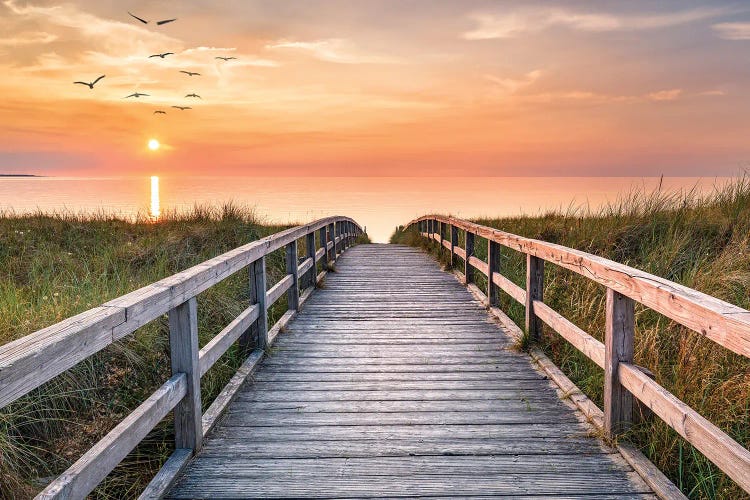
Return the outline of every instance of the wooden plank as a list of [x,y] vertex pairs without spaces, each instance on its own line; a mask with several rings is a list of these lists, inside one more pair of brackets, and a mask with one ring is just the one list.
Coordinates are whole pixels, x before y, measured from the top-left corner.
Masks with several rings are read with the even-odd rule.
[[260,307],[256,304],[247,308],[199,351],[200,376],[202,377],[242,334],[248,330],[257,319],[260,313]]
[[[306,276],[309,272],[314,266],[314,262],[312,257],[308,257],[300,263],[297,269],[298,276]],[[310,284],[305,284],[302,288],[307,288]]]
[[527,334],[533,339],[537,340],[541,337],[542,329],[542,325],[541,321],[535,313],[534,304],[538,301],[542,302],[544,283],[544,260],[527,253],[526,293],[525,312],[525,326]]
[[494,281],[494,276],[500,274],[500,255],[501,247],[498,243],[488,240],[488,248],[487,252],[488,258],[488,269],[487,274],[488,278],[487,283],[487,301],[489,306],[492,307],[499,305],[499,294]]
[[474,269],[479,271],[487,277],[489,267],[487,263],[480,259],[472,255],[469,259],[469,263]]
[[497,242],[509,248],[541,258],[561,267],[575,272],[633,299],[699,333],[728,349],[750,358],[750,311],[724,301],[638,269],[581,251],[542,241],[519,236],[452,217],[431,215],[426,216],[451,223],[464,230],[469,230],[480,236]]
[[611,289],[607,289],[606,306],[605,354],[604,361],[605,382],[604,391],[604,427],[606,435],[612,440],[629,429],[632,421],[632,395],[620,383],[618,375],[618,367],[621,362],[632,363],[634,351],[634,301],[627,297]]
[[256,348],[248,357],[238,369],[227,384],[202,416],[201,421],[201,427],[202,435],[206,436],[216,424],[221,416],[229,405],[236,397],[243,384],[247,379],[257,368],[264,355],[264,351]]
[[605,359],[605,348],[604,344],[584,331],[555,311],[547,305],[540,301],[534,301],[534,310],[536,315],[544,322],[600,367],[604,369]]
[[41,499],[85,498],[109,473],[187,394],[187,376],[183,373],[179,373],[171,378],[61,475],[46,487],[36,498]]
[[286,274],[281,280],[268,290],[266,294],[266,309],[270,308],[287,290],[290,290],[294,282],[294,277],[290,274]]
[[292,282],[287,291],[287,299],[288,309],[293,310],[297,310],[299,306],[299,279],[297,257],[298,253],[296,240],[288,244],[286,248],[286,261],[287,275],[292,276]]
[[174,415],[175,439],[175,448],[185,448],[192,449],[194,453],[200,450],[202,442],[202,434],[200,430],[202,409],[201,402],[200,369],[198,358],[199,347],[198,340],[197,311],[197,298],[193,298],[178,306],[169,313],[169,330],[171,366],[173,377],[184,372],[185,377],[186,392],[185,396],[175,408]]
[[631,363],[621,362],[618,368],[618,380],[627,391],[644,403],[657,415],[715,464],[746,491],[750,493],[750,452],[713,424],[666,390]]
[[492,279],[493,283],[499,287],[514,299],[521,304],[526,304],[526,292],[524,289],[517,285],[501,274],[497,273],[494,274]]
[[0,408],[24,395],[102,349],[113,342],[113,328],[125,322],[126,318],[125,309],[116,307],[97,307],[4,345],[0,346]]
[[176,449],[170,456],[153,479],[150,482],[144,491],[139,495],[138,500],[158,500],[162,498],[173,485],[178,475],[182,472],[189,462],[192,457],[192,450],[188,449]]

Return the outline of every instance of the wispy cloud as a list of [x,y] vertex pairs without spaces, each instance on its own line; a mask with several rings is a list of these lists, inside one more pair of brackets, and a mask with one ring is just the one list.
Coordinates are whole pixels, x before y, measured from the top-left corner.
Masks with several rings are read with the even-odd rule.
[[48,44],[53,42],[58,39],[57,35],[52,34],[45,32],[24,32],[11,37],[4,38],[0,38],[0,46],[16,46],[25,45]]
[[486,79],[492,82],[503,91],[513,94],[523,88],[531,85],[538,80],[542,73],[540,70],[534,70],[527,73],[521,78],[516,78],[500,77],[493,75],[485,75]]
[[366,53],[357,48],[350,40],[336,38],[334,39],[326,39],[311,41],[295,41],[283,39],[267,45],[266,48],[271,50],[282,49],[289,49],[307,52],[316,58],[324,61],[345,64],[395,64],[400,63],[399,59],[388,56]]
[[712,27],[719,37],[728,40],[750,40],[750,23],[731,22],[729,23],[722,23],[714,24]]
[[526,8],[503,14],[476,13],[470,16],[477,24],[474,29],[463,34],[463,38],[469,40],[477,40],[515,37],[527,33],[539,32],[551,27],[560,26],[579,31],[600,32],[655,29],[679,25],[719,16],[727,13],[727,9],[710,9],[706,8],[686,10],[677,12],[640,15],[618,15],[603,13],[579,12],[554,8]]
[[679,99],[683,93],[683,90],[679,88],[664,90],[654,92],[647,94],[647,98],[653,101],[673,101]]

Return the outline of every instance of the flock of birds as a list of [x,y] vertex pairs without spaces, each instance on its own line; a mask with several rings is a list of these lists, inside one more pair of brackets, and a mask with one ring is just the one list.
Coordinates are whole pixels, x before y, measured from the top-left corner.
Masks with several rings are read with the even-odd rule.
[[[89,87],[92,91],[95,85],[107,75],[102,75],[90,82],[80,81],[72,82],[75,84],[80,84]],[[125,97],[125,99],[132,98],[148,97],[151,95],[137,91]],[[154,54],[147,57],[150,58],[157,58],[164,59],[168,56],[175,54],[172,52],[163,52],[165,53]],[[180,70],[180,73],[186,74],[188,77],[201,76],[201,73],[185,70]],[[174,18],[157,21],[155,24],[159,26],[176,21],[178,19]],[[144,24],[149,24],[149,21],[135,15],[128,11],[130,16]],[[218,56],[214,58],[225,62],[236,59],[236,57]],[[170,107],[183,111],[193,109],[189,106],[181,106],[175,105]],[[185,95],[185,98],[194,98],[201,99],[203,98],[195,92]],[[152,114],[168,114],[163,110],[155,110]]]

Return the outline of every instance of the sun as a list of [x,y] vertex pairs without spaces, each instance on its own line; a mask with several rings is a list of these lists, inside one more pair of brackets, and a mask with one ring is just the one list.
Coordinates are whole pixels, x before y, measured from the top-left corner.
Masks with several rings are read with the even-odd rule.
[[160,148],[160,144],[158,140],[153,138],[148,141],[148,148],[153,151],[155,151],[159,149]]

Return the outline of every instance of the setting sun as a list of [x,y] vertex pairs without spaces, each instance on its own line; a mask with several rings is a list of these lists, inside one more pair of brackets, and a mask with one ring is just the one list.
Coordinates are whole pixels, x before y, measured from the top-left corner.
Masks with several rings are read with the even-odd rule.
[[154,139],[150,139],[148,142],[148,148],[153,151],[155,151],[159,149],[160,148],[160,144],[158,140]]

